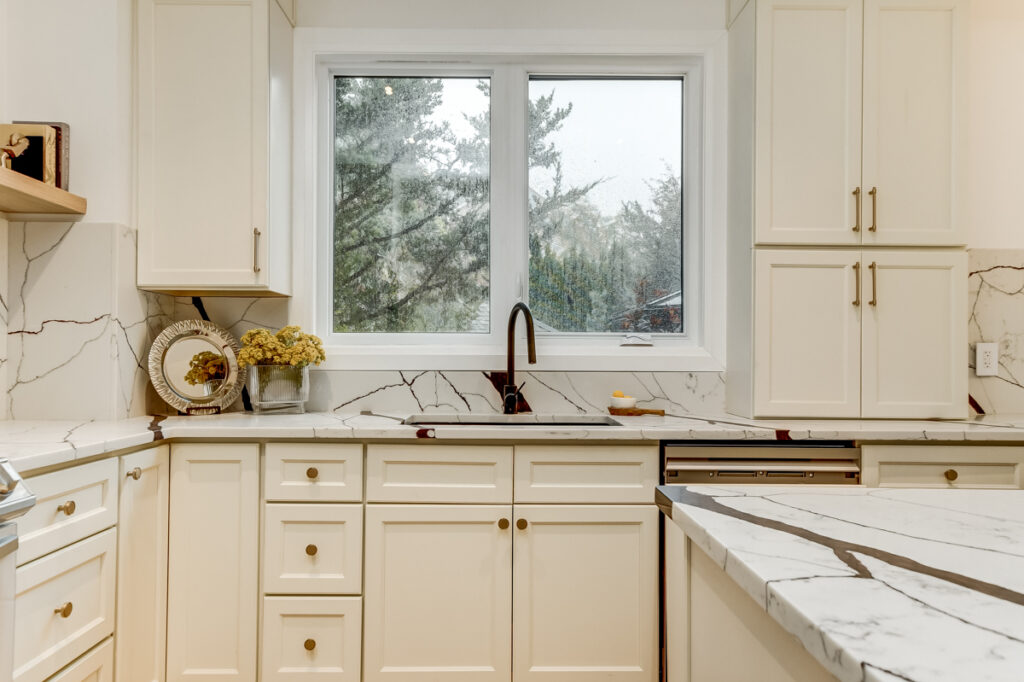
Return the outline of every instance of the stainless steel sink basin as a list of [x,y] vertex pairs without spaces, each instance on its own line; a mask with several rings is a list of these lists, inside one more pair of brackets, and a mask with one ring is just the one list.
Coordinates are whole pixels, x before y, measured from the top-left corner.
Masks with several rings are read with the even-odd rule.
[[507,415],[503,414],[467,414],[419,414],[413,415],[404,420],[403,424],[421,426],[460,425],[485,425],[530,427],[575,426],[586,427],[609,426],[621,426],[621,423],[608,416],[602,415],[572,415],[526,414]]

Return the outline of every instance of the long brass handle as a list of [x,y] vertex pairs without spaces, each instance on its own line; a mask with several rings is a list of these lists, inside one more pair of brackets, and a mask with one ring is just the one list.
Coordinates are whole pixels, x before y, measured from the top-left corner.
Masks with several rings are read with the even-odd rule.
[[75,512],[76,508],[76,504],[73,500],[69,500],[62,504],[57,507],[57,513],[63,513],[67,516],[71,516]]
[[871,232],[877,232],[877,198],[878,192],[877,187],[874,187],[870,190],[869,194],[872,199],[872,222],[868,230]]
[[856,212],[856,223],[852,229],[855,233],[861,231],[862,217],[862,189],[859,187],[852,192],[855,198]]
[[852,266],[855,274],[855,298],[851,305],[857,306],[861,306],[861,264],[858,262]]
[[319,478],[319,472],[317,467],[309,467],[306,471],[306,475],[308,479],[313,480]]
[[316,646],[316,642],[313,638],[309,638],[304,641],[304,647],[306,651],[313,651]]
[[253,248],[253,269],[254,273],[259,273],[261,270],[259,263],[259,244],[261,233],[259,229],[254,227],[253,232],[254,241]]
[[131,471],[127,472],[126,477],[131,478],[136,481],[137,481],[141,478],[142,472],[141,468],[135,466]]
[[523,518],[519,518],[516,523],[516,527],[520,530],[524,530],[527,528],[528,524],[527,520]]
[[869,267],[871,271],[872,289],[872,297],[868,304],[872,306],[877,306],[877,262],[872,262]]
[[308,556],[312,557],[316,555],[318,551],[318,546],[314,544],[310,544],[306,546],[305,551]]
[[73,610],[73,604],[69,601],[54,609],[53,613],[61,616],[61,618],[68,618],[72,614]]

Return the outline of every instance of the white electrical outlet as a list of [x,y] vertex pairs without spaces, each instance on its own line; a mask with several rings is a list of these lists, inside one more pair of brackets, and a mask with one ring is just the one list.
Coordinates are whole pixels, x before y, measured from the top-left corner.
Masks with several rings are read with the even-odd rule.
[[999,358],[998,343],[976,343],[976,349],[975,368],[977,376],[994,376],[998,374]]

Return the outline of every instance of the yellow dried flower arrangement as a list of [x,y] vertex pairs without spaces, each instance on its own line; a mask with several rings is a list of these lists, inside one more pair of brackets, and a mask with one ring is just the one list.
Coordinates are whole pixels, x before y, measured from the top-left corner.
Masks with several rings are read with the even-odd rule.
[[311,364],[318,365],[326,359],[320,337],[302,332],[300,326],[290,325],[283,328],[275,334],[264,328],[255,328],[245,333],[241,339],[243,346],[238,356],[238,362],[241,367],[253,365],[280,365],[301,368]]
[[226,375],[226,364],[224,356],[210,351],[203,351],[193,356],[190,362],[190,367],[184,378],[190,385],[199,385],[214,380],[223,380]]

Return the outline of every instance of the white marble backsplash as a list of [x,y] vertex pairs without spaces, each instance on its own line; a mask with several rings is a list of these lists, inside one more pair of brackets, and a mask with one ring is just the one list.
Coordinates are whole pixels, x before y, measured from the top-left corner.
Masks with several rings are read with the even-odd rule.
[[[1024,250],[984,249],[969,250],[969,336],[970,352],[969,391],[987,413],[1024,413]],[[976,377],[974,371],[974,344],[980,342],[994,342],[999,344],[999,371],[996,377]]]
[[147,414],[148,375],[145,369],[147,352],[155,333],[171,321],[174,299],[140,291],[135,287],[136,232],[121,225],[101,223],[9,223],[7,239],[7,291],[6,416],[17,419],[118,419]]

